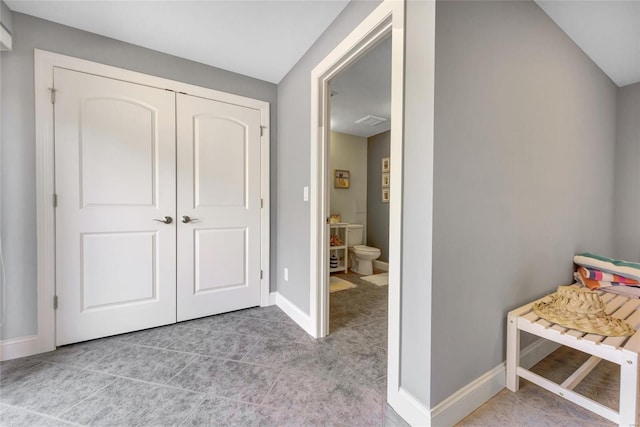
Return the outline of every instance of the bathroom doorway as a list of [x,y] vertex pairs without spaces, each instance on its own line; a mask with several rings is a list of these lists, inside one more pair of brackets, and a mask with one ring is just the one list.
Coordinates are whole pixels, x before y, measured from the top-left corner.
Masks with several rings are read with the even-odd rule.
[[[325,337],[329,331],[329,280],[328,273],[329,255],[329,208],[328,151],[330,128],[330,81],[339,75],[358,59],[391,35],[391,112],[390,151],[389,249],[388,326],[386,377],[386,400],[404,418],[415,420],[414,424],[422,424],[426,418],[416,400],[400,386],[401,332],[401,294],[403,175],[403,148],[405,61],[405,2],[393,1],[384,1],[330,52],[320,62],[311,72],[311,163],[309,195],[310,209],[310,262],[309,329],[314,337]],[[423,4],[429,17],[427,24],[432,31],[435,13],[435,3]],[[423,58],[431,61],[433,56],[431,52]],[[337,341],[339,337],[333,339],[329,335],[328,340]],[[433,95],[427,90],[427,97]]]
[[369,337],[379,337],[380,345],[386,348],[388,299],[389,267],[390,144],[391,114],[391,60],[392,38],[389,34],[329,82],[330,97],[329,101],[330,125],[327,167],[329,226],[328,264],[326,274],[329,279],[328,334],[345,329],[357,329]]

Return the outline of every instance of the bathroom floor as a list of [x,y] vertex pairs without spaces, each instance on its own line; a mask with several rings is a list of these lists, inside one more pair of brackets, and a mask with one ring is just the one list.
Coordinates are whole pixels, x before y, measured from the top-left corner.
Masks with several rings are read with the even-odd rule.
[[0,424],[8,426],[37,425],[210,425],[311,425],[360,426],[403,425],[402,421],[386,404],[387,288],[371,285],[348,273],[348,279],[358,284],[355,288],[331,294],[331,334],[323,339],[313,340],[277,307],[254,308],[153,329],[63,347],[46,354],[4,362],[0,366]]

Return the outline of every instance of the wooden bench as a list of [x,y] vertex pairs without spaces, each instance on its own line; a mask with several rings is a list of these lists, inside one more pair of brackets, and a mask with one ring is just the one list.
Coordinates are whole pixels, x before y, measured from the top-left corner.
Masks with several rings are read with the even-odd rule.
[[[588,334],[553,323],[539,317],[531,309],[537,301],[550,301],[548,296],[509,312],[507,318],[506,388],[515,392],[519,390],[519,377],[523,378],[622,426],[637,425],[638,394],[640,335],[638,331],[632,337],[608,337],[595,334]],[[555,383],[520,366],[520,331],[524,331],[586,353],[592,356],[561,384]],[[618,364],[620,368],[620,394],[619,411],[615,410],[573,391],[573,390],[597,365],[603,359]],[[606,312],[614,317],[624,319],[637,330],[640,328],[640,299],[630,298],[610,293],[601,292],[601,298],[606,302]]]

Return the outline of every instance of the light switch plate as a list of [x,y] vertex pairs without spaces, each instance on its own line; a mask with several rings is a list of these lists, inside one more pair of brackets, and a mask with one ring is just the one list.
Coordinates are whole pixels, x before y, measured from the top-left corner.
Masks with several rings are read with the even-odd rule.
[[306,185],[303,189],[303,200],[305,201],[309,201],[309,187],[307,186]]

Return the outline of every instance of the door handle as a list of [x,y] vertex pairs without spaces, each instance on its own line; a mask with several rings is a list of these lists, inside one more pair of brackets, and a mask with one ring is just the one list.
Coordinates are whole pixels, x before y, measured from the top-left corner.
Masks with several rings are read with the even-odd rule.
[[169,216],[165,216],[164,219],[153,219],[153,221],[163,222],[163,223],[167,224],[171,224],[173,221],[173,219]]
[[191,217],[184,215],[186,216],[182,216],[182,222],[186,224],[187,223],[200,221],[199,220],[198,218],[189,218]]

